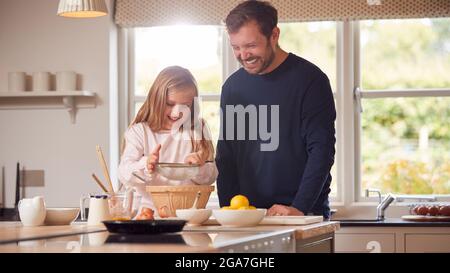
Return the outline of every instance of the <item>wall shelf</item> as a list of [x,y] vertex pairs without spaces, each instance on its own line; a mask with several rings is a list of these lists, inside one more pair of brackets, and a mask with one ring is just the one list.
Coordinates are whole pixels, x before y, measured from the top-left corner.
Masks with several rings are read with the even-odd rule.
[[[17,92],[10,91],[12,92],[0,92],[0,109],[45,109],[64,108],[68,110],[72,123],[75,123],[77,108],[95,108],[96,106],[95,93],[88,91],[29,91]],[[85,100],[89,104],[86,106],[78,107],[75,98],[80,98]]]

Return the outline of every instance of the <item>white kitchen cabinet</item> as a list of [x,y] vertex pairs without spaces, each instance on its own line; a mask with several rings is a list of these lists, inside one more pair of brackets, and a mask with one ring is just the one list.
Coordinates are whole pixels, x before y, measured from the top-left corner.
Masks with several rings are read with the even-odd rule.
[[335,252],[349,252],[372,253],[392,253],[396,252],[395,245],[395,234],[373,233],[354,233],[344,234],[340,233],[335,235]]
[[450,253],[450,233],[446,234],[405,234],[405,252],[410,253],[420,253],[431,252],[435,253],[440,252]]
[[440,252],[450,253],[450,226],[415,226],[411,225],[387,226],[343,226],[335,233],[335,252],[382,253],[409,253]]

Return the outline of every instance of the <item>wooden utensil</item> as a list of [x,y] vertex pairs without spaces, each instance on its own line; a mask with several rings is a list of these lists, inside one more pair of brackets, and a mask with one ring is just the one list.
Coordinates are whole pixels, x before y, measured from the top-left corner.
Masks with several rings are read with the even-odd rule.
[[98,145],[96,145],[96,149],[98,158],[103,171],[105,177],[109,185],[111,191],[109,192],[114,193],[114,189],[111,181],[109,173],[104,157],[100,146]]
[[108,193],[108,191],[101,181],[99,180],[97,176],[93,173],[92,176],[96,183],[101,187],[104,192]]
[[197,204],[199,199],[201,195],[201,191],[198,191],[196,195],[196,197],[194,201],[193,205],[191,209],[197,209]]

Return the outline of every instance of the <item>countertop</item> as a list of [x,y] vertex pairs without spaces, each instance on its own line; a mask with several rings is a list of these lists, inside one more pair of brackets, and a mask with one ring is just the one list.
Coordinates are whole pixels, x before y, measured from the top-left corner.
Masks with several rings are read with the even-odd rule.
[[16,222],[0,222],[0,244],[35,239],[35,240],[71,235],[85,234],[95,232],[104,231],[107,229],[103,226],[88,226],[84,223],[80,222],[75,222],[71,225],[59,226],[47,226],[27,227],[23,226],[20,222],[14,221]]
[[404,220],[400,218],[386,218],[384,221],[380,221],[373,219],[335,219],[332,221],[338,221],[342,227],[356,227],[360,226],[360,227],[364,226],[379,227],[450,227],[450,222],[420,222],[410,221]]
[[240,228],[227,227],[216,225],[189,226],[185,226],[185,230],[194,231],[209,231],[213,230],[218,231],[253,231],[260,232],[280,230],[293,230],[295,233],[295,239],[306,239],[317,236],[337,231],[340,227],[339,222],[335,221],[325,221],[323,222],[305,225],[260,225],[253,227],[238,227]]
[[[232,252],[233,247],[243,247],[244,243],[252,242],[251,246],[255,245],[255,249],[250,249],[249,252],[267,251],[280,252],[295,252],[295,245],[292,239],[300,240],[335,232],[339,227],[339,222],[325,222],[301,226],[262,226],[243,228],[227,228],[220,226],[200,226],[194,227],[186,226],[182,232],[171,234],[135,236],[108,233],[105,227],[101,226],[90,227],[80,221],[68,226],[55,226],[23,227],[20,222],[1,222],[0,227],[0,252],[144,252],[165,253],[220,252]],[[291,245],[283,245],[288,242]]]

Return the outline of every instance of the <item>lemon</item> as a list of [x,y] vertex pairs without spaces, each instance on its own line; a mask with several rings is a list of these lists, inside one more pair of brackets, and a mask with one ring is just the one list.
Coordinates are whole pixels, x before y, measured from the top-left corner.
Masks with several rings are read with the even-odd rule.
[[249,206],[248,209],[252,210],[256,210],[256,207],[254,206]]
[[229,206],[225,206],[221,207],[221,210],[231,210],[233,209]]
[[243,195],[237,195],[233,197],[230,202],[230,207],[233,209],[238,209],[241,207],[248,207],[249,205],[249,201],[247,197]]

